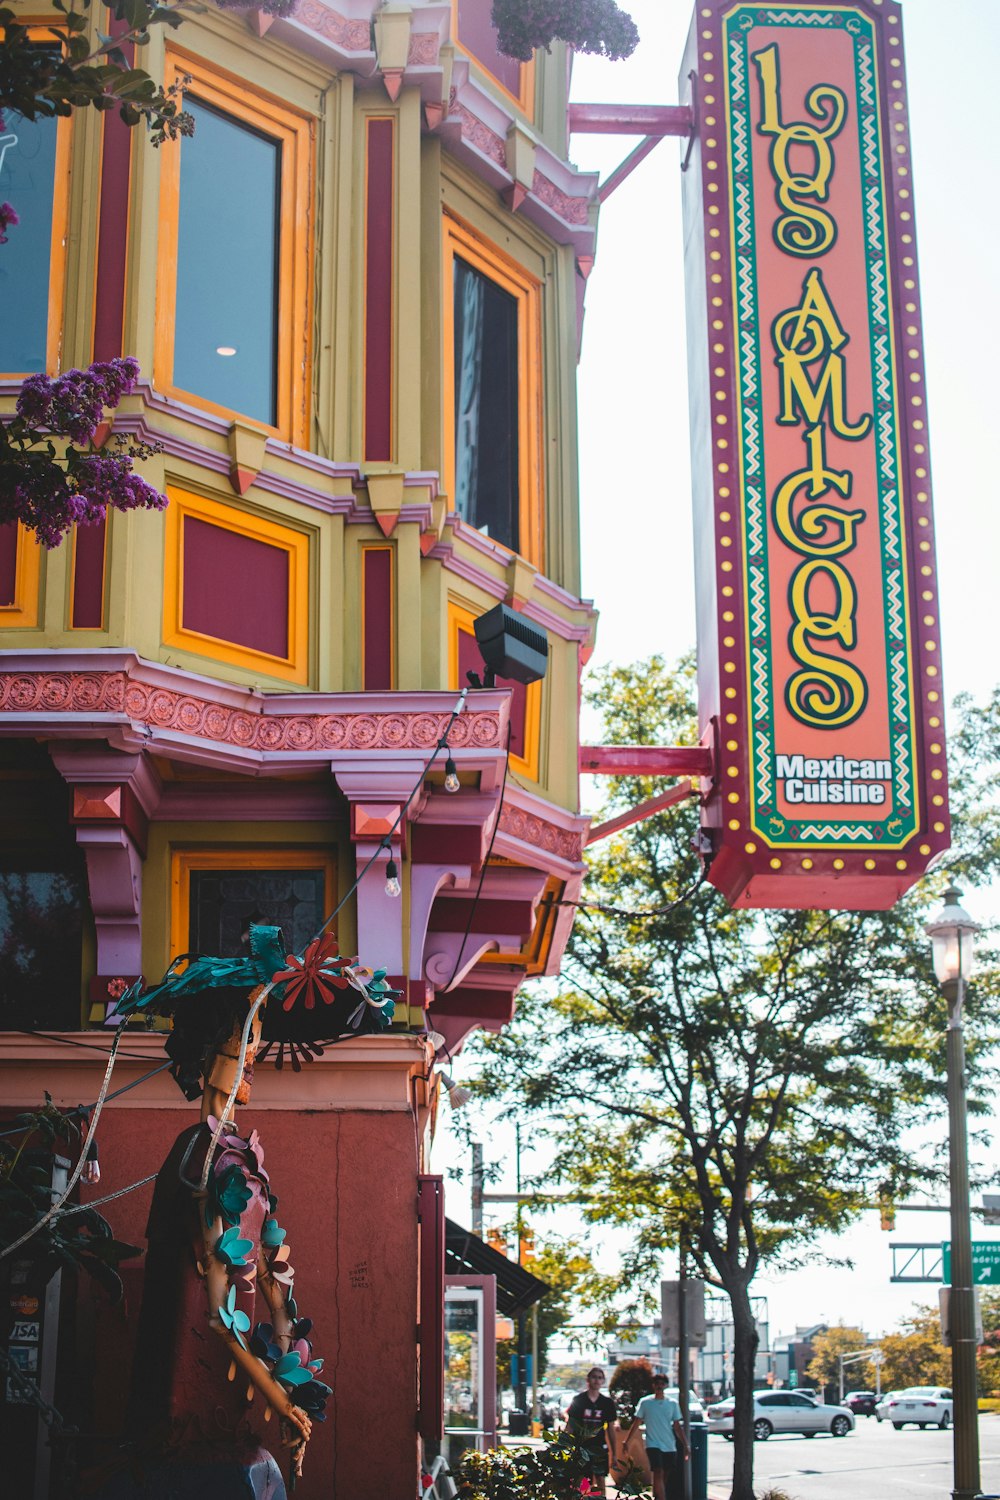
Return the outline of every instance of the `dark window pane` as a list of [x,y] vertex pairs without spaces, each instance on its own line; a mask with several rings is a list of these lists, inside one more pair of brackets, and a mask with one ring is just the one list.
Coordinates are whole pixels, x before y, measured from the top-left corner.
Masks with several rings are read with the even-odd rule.
[[19,223],[7,230],[8,243],[0,247],[0,369],[9,373],[31,373],[45,371],[46,355],[57,120],[53,118],[29,121],[10,113],[0,134],[0,201],[8,201],[19,216]]
[[227,957],[239,956],[243,951],[242,937],[250,918],[281,927],[289,952],[301,952],[325,922],[325,871],[305,867],[299,870],[236,869],[232,870],[192,870],[190,878],[190,951]]
[[82,873],[69,869],[0,871],[0,1029],[76,1029],[80,1026],[82,914],[87,900]]
[[280,144],[195,99],[185,96],[185,107],[195,119],[195,134],[181,142],[181,158],[173,380],[174,386],[271,425],[276,422],[276,338],[278,283],[278,215],[280,180]]
[[518,306],[516,298],[456,256],[454,266],[456,490],[455,507],[461,517],[512,550],[518,549]]

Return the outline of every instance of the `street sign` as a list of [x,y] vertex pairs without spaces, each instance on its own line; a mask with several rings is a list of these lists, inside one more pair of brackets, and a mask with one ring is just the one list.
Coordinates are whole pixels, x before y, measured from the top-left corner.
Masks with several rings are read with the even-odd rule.
[[[975,1285],[1000,1285],[1000,1241],[992,1242],[973,1242],[972,1247],[972,1280]],[[951,1241],[942,1242],[942,1279],[947,1284],[951,1285]]]
[[[697,1278],[686,1278],[683,1284],[685,1288],[686,1338],[689,1346],[703,1348],[706,1342],[705,1302],[705,1283]],[[661,1342],[666,1347],[677,1348],[680,1342],[680,1288],[682,1283],[678,1281],[662,1281],[661,1286]]]

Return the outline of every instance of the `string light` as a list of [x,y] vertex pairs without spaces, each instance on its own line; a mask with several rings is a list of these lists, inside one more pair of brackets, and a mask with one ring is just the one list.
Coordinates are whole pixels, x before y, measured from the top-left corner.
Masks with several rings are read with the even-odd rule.
[[385,894],[393,899],[401,896],[401,886],[398,872],[398,868],[394,859],[390,858],[386,866]]
[[445,771],[444,786],[445,791],[453,794],[460,791],[460,782],[456,766],[453,759],[450,755],[446,761]]
[[87,1185],[96,1186],[101,1181],[101,1171],[98,1154],[98,1145],[96,1137],[91,1143],[81,1177],[81,1181]]

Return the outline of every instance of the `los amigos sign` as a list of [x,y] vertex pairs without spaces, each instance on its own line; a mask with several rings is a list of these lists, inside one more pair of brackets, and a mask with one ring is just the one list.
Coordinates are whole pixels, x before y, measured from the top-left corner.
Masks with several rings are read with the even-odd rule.
[[684,182],[699,626],[699,690],[703,728],[716,750],[716,779],[705,787],[705,817],[716,850],[710,877],[732,902],[759,907],[889,907],[949,843],[943,709],[922,342],[900,7],[889,0],[797,6],[705,0],[697,5],[682,72],[682,92],[694,109],[697,139]]

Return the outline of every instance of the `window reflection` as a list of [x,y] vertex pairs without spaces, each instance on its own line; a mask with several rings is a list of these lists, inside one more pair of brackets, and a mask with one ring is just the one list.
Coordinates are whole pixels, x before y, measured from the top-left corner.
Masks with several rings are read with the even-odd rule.
[[190,879],[190,915],[189,946],[192,951],[234,958],[244,951],[242,938],[249,920],[262,921],[281,927],[289,952],[302,952],[325,921],[325,869],[277,870],[245,869],[192,869]]
[[195,133],[181,142],[173,382],[176,387],[273,426],[277,421],[278,218],[281,164],[281,144],[196,98],[185,95],[184,107],[195,119]]
[[0,871],[0,1029],[40,1028],[75,1029],[80,1025],[82,917],[86,899],[82,877],[74,871],[58,870]]
[[456,484],[455,506],[459,516],[515,552],[519,546],[518,507],[519,440],[518,435],[518,306],[516,298],[456,255],[454,269]]
[[40,118],[32,122],[9,112],[0,135],[0,200],[9,202],[19,217],[19,223],[7,230],[7,243],[0,247],[0,370],[14,374],[44,372],[46,364],[54,203],[57,118]]

